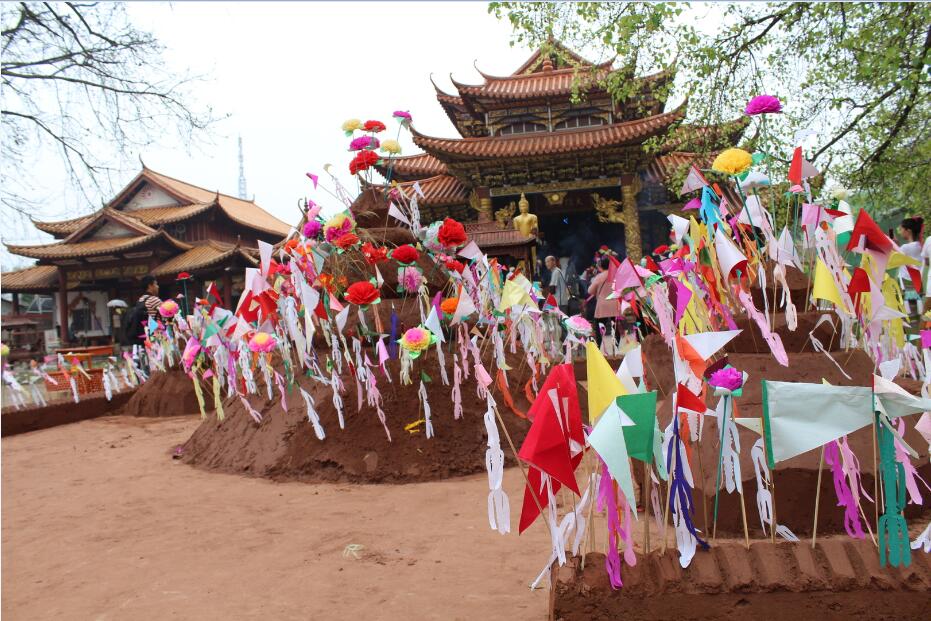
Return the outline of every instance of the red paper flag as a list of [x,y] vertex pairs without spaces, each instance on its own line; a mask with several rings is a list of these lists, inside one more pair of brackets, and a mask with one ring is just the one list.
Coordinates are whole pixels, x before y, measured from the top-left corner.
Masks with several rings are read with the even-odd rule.
[[803,159],[801,147],[796,147],[794,151],[788,174],[788,178],[791,183],[795,185],[800,185],[802,181],[802,167]]
[[861,294],[865,293],[869,293],[871,289],[869,277],[867,273],[864,269],[857,267],[854,272],[848,285],[847,291],[853,301],[856,311],[860,313]]
[[677,399],[676,403],[677,409],[685,409],[703,414],[707,408],[702,398],[692,392],[682,384],[678,384],[677,393]]
[[[519,534],[523,532],[533,523],[540,513],[539,509],[533,499],[532,494],[536,496],[542,508],[546,509],[549,499],[544,487],[541,491],[542,473],[534,467],[529,467],[528,474],[529,486],[525,486],[525,490],[519,525]],[[561,485],[558,481],[551,479],[551,483],[554,495],[559,491]]]
[[917,293],[920,294],[922,293],[922,281],[921,274],[920,270],[913,266],[905,266],[909,274],[914,287]]
[[889,237],[884,233],[868,214],[865,209],[861,209],[858,214],[856,222],[847,247],[847,251],[851,251],[859,248],[863,239],[864,248],[880,252],[885,254],[891,251],[893,247],[893,243]]

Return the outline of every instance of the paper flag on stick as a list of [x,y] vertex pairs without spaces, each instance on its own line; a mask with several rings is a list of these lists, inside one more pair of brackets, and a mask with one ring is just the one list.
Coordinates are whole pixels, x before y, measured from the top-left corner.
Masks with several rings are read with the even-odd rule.
[[315,189],[317,188],[318,184],[319,177],[313,173],[307,172],[306,175],[312,182]]
[[688,335],[682,337],[689,343],[696,353],[706,361],[742,332],[741,329],[725,331],[700,333]]
[[914,396],[895,383],[878,375],[873,375],[873,389],[877,399],[881,401],[884,411],[890,418],[894,418],[931,411],[931,399]]
[[626,394],[626,391],[597,346],[594,342],[590,341],[586,343],[586,352],[588,407],[589,420],[594,423],[607,407],[612,404],[617,397]]
[[411,222],[400,210],[393,202],[389,206],[388,215],[405,224],[408,226],[411,226]]
[[699,189],[709,184],[698,168],[693,163],[690,167],[679,193],[681,195]]
[[722,273],[726,279],[732,276],[734,271],[739,269],[742,273],[746,273],[747,258],[730,239],[726,234],[716,234],[714,240],[715,248],[719,263],[722,269]]
[[674,240],[676,244],[681,244],[684,236],[688,233],[690,224],[688,220],[674,214],[669,214],[667,218],[671,224],[674,235]]
[[623,432],[628,454],[632,458],[648,463],[652,463],[653,455],[654,431],[656,427],[656,406],[657,394],[655,390],[650,392],[619,396],[616,400],[617,406],[634,422],[633,426],[625,426]]
[[802,181],[802,164],[803,160],[802,149],[801,147],[795,147],[788,174],[789,181],[794,185],[800,185]]
[[827,267],[819,257],[816,262],[816,267],[814,281],[811,294],[814,299],[821,299],[829,301],[833,303],[841,310],[849,314],[849,312],[841,296],[840,292],[834,279]]
[[[500,313],[512,307],[518,305],[536,305],[525,288],[521,284],[519,280],[506,280],[500,300],[497,309]],[[525,283],[527,279],[523,279]]]
[[821,446],[871,424],[873,420],[872,402],[873,396],[871,388],[856,386],[834,386],[822,384],[767,381],[763,380],[762,400],[765,423],[765,440],[767,457],[770,468],[774,468],[776,464]]
[[636,498],[634,494],[630,463],[628,452],[626,445],[624,431],[629,426],[633,426],[634,422],[617,406],[616,402],[612,402],[599,419],[588,438],[589,443],[605,463],[611,476],[618,484],[632,508],[636,509]]
[[419,181],[415,181],[413,185],[413,188],[418,195],[422,198],[425,198],[425,194],[423,192],[419,183]]
[[848,251],[852,251],[863,252],[864,248],[876,251],[882,254],[886,254],[893,249],[893,241],[886,235],[869,215],[865,209],[860,209],[846,249]]
[[273,246],[261,240],[258,240],[258,247],[260,255],[260,261],[261,273],[263,277],[267,276],[269,271],[271,259],[273,251]]
[[[525,485],[525,490],[519,524],[519,533],[523,533],[535,520],[540,514],[537,504],[532,497],[536,496],[540,506],[545,509],[547,507],[549,500],[548,492],[542,486],[542,474],[538,469],[531,466],[528,470],[528,477],[529,485]],[[552,490],[554,495],[561,489],[561,485],[558,481],[551,479]]]
[[580,494],[574,475],[575,467],[572,462],[568,440],[560,419],[564,415],[558,390],[554,389],[545,392],[541,390],[533,405],[537,410],[530,428],[518,454],[521,459],[562,483],[578,495]]
[[[576,466],[581,460],[579,452],[584,445],[584,438],[579,400],[573,366],[569,364],[562,364],[553,366],[546,378],[538,394],[544,394],[555,389],[560,396],[567,422],[570,453]],[[549,408],[548,401],[537,398],[533,403],[527,413],[527,417],[532,421],[538,413]],[[578,450],[573,446],[577,445]]]
[[733,419],[735,423],[761,436],[763,435],[763,428],[761,419],[757,417],[744,418],[738,417]]

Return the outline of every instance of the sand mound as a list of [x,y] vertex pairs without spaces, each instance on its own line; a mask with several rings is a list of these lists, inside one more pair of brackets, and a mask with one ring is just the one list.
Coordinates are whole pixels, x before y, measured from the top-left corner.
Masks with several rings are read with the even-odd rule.
[[[463,416],[457,420],[453,418],[452,386],[443,386],[435,352],[415,361],[414,378],[423,370],[431,377],[427,389],[435,437],[426,439],[422,423],[414,433],[404,430],[405,426],[423,417],[417,394],[417,384],[402,387],[398,383],[398,360],[388,361],[392,384],[379,374],[378,384],[391,437],[390,442],[374,408],[367,406],[363,392],[361,410],[357,406],[356,383],[347,369],[342,377],[347,392],[343,396],[345,407],[345,429],[340,429],[329,387],[307,377],[300,377],[299,383],[312,397],[326,435],[324,440],[318,440],[307,417],[305,404],[299,392],[293,389],[287,396],[287,411],[283,411],[277,394],[274,400],[265,399],[264,384],[259,383],[262,394],[250,396],[250,403],[262,416],[262,423],[256,423],[237,397],[224,403],[226,419],[220,422],[211,416],[199,427],[184,446],[183,462],[210,470],[246,474],[284,480],[376,482],[415,482],[471,474],[485,470],[486,433],[484,424],[485,402],[476,396],[476,384],[473,374],[461,384]],[[530,377],[530,370],[518,361],[510,361],[514,370],[507,375],[517,409],[524,411],[530,406],[524,395],[524,385]],[[496,388],[494,395],[512,438],[519,447],[530,424],[509,411]],[[446,353],[447,370],[452,385],[452,353]],[[503,434],[500,441],[507,458],[510,452]]]
[[698,551],[688,569],[680,568],[677,550],[670,548],[663,554],[657,551],[639,557],[635,566],[622,566],[621,573],[624,586],[616,591],[611,589],[604,567],[604,554],[589,553],[583,570],[579,558],[574,558],[565,566],[555,570],[549,618],[567,621],[598,619],[816,619],[854,619],[923,618],[927,613],[928,589],[931,584],[931,568],[921,553],[913,555],[911,566],[903,568],[880,567],[876,549],[871,542],[837,538],[819,541],[815,549],[805,544],[772,544],[768,542],[753,542],[748,551],[742,543],[720,542],[707,551]]
[[139,387],[130,399],[117,414],[129,416],[156,417],[199,414],[200,411],[191,379],[178,367],[165,372],[157,371],[152,373],[147,381]]

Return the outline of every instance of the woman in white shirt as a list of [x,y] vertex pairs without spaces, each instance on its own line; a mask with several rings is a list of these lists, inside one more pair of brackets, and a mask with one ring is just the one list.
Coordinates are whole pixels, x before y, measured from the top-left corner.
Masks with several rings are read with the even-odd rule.
[[[920,261],[922,260],[922,245],[920,240],[924,220],[920,217],[905,218],[901,223],[898,229],[899,236],[904,242],[900,247],[900,251],[907,256]],[[914,302],[914,314],[921,314],[920,297],[912,282],[906,266],[902,266],[899,270],[899,278],[905,300],[908,313],[913,315],[912,306]]]

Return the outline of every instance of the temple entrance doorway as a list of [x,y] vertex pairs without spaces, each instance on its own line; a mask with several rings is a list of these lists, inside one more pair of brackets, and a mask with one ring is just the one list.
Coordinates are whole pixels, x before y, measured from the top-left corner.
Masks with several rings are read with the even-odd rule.
[[593,264],[596,251],[603,245],[612,249],[621,257],[625,257],[624,226],[618,223],[600,223],[594,210],[551,214],[538,214],[539,230],[542,235],[541,261],[548,255],[568,258],[576,273],[580,273]]

